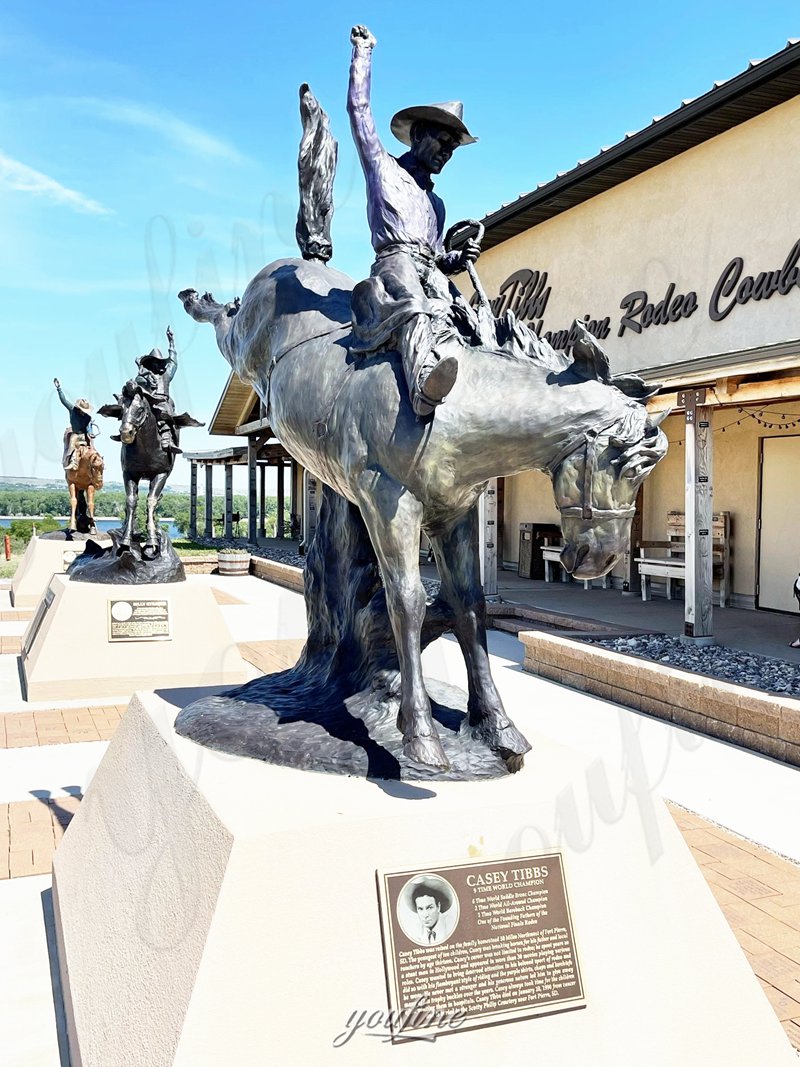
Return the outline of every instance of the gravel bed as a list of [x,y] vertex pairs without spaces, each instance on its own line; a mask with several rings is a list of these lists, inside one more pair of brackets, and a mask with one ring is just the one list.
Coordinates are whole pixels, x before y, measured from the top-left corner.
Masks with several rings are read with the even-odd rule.
[[800,665],[782,660],[720,645],[696,647],[682,642],[677,638],[664,635],[647,635],[637,637],[609,639],[593,643],[619,653],[636,656],[660,663],[768,692],[800,697]]

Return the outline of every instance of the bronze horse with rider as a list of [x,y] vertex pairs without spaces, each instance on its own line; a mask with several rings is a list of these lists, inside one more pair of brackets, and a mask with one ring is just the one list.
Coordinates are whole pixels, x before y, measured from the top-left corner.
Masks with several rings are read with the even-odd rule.
[[[467,728],[514,770],[530,746],[508,717],[491,675],[478,551],[477,502],[489,479],[538,469],[550,474],[564,538],[562,565],[579,579],[606,574],[628,548],[637,492],[645,477],[666,453],[666,437],[646,410],[647,386],[633,375],[613,379],[605,353],[584,327],[576,322],[572,352],[557,352],[509,313],[496,320],[474,312],[437,271],[454,253],[406,245],[395,237],[381,250],[385,227],[401,225],[382,200],[401,184],[411,212],[427,210],[407,178],[438,171],[465,134],[459,104],[406,111],[433,114],[450,129],[441,134],[429,123],[392,127],[412,147],[406,173],[382,191],[386,168],[407,165],[387,156],[375,139],[368,108],[368,54],[375,42],[362,26],[352,33],[351,120],[367,178],[373,237],[378,253],[368,286],[328,267],[333,152],[321,153],[326,162],[325,183],[301,150],[301,210],[304,259],[281,259],[263,268],[239,299],[223,305],[190,289],[178,294],[188,314],[215,327],[218,347],[240,379],[251,384],[264,402],[272,430],[295,460],[358,509],[379,565],[400,673],[399,725],[405,758],[419,765],[446,769],[448,762],[433,721],[421,663],[421,634],[426,615],[426,594],[419,573],[420,533],[425,532],[433,548],[441,581],[439,599],[447,605],[468,672]],[[327,116],[306,100],[300,111],[313,136],[325,143]],[[456,265],[470,270],[479,252],[473,239]],[[192,737],[189,709],[184,709],[175,726]],[[308,610],[324,610],[306,581]],[[321,254],[309,249],[315,224]],[[427,232],[444,221],[439,208]],[[235,752],[236,745],[228,740],[216,746]],[[212,726],[203,743],[214,744]],[[234,696],[247,700],[247,687]]]
[[148,481],[146,528],[142,552],[143,559],[153,559],[158,555],[160,543],[155,515],[163,491],[179,452],[179,428],[204,425],[187,414],[176,415],[169,393],[169,386],[177,368],[177,358],[172,331],[167,327],[169,348],[167,358],[157,348],[137,361],[139,374],[124,384],[121,394],[115,394],[115,403],[105,405],[98,410],[101,415],[120,419],[120,431],[111,438],[121,442],[121,465],[126,498],[125,518],[117,550],[120,554],[130,550],[134,538],[140,536],[137,531],[137,510],[140,480]]

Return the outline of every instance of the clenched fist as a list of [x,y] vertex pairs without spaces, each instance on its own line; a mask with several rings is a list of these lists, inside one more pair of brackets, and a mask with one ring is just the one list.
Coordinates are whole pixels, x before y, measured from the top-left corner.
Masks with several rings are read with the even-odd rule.
[[363,25],[357,25],[352,28],[350,36],[351,44],[356,48],[360,48],[373,49],[376,43],[376,40],[367,27]]

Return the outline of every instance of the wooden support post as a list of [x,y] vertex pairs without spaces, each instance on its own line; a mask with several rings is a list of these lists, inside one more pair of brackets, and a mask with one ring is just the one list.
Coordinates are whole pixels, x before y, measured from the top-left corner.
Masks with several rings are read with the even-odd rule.
[[685,408],[685,615],[684,640],[697,644],[713,644],[713,509],[711,408],[705,405],[706,389],[691,389],[679,393],[679,401]]
[[259,497],[259,530],[258,528],[259,537],[266,538],[266,528],[265,524],[266,508],[266,463],[262,463],[259,469],[260,476]]
[[302,494],[299,488],[300,475],[299,466],[296,460],[292,459],[291,464],[290,490],[291,496],[290,513],[294,521],[299,521],[301,531],[302,529]]
[[623,557],[622,568],[623,572],[622,581],[622,596],[640,595],[643,587],[636,561],[638,554],[638,547],[643,535],[644,486],[640,486],[635,503],[636,510],[632,522],[629,546]]
[[205,513],[204,536],[208,538],[213,538],[214,534],[213,529],[213,464],[207,462],[205,470]]
[[275,534],[277,538],[283,539],[285,535],[284,526],[285,490],[285,465],[283,460],[279,458],[277,466],[277,505],[276,528]]
[[225,463],[225,487],[224,510],[224,537],[229,540],[233,538],[233,465],[229,463]]
[[249,436],[247,450],[248,468],[248,541],[252,544],[257,544],[257,524],[258,520],[257,503],[257,459],[260,441],[256,436]]
[[491,479],[488,484],[478,503],[479,513],[479,529],[481,576],[486,600],[498,600],[497,560],[497,479]]
[[190,507],[188,535],[190,539],[196,539],[197,535],[197,462],[191,460],[190,467]]
[[303,526],[303,541],[301,547],[301,552],[307,552],[313,540],[316,531],[319,496],[317,479],[305,469],[303,476],[304,491]]

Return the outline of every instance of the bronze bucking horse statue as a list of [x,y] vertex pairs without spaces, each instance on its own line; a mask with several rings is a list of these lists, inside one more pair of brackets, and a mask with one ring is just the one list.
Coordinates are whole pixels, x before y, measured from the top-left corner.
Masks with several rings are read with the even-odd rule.
[[557,352],[509,313],[492,323],[492,344],[486,345],[486,321],[471,344],[458,339],[458,377],[446,399],[428,419],[414,413],[398,352],[390,348],[365,355],[352,352],[351,298],[354,280],[325,264],[329,251],[325,256],[277,260],[261,270],[238,300],[224,305],[191,289],[178,294],[193,319],[214,325],[218,347],[240,380],[251,384],[266,405],[270,426],[290,455],[359,510],[379,563],[400,669],[399,727],[406,759],[423,766],[445,768],[448,762],[436,731],[423,678],[420,641],[427,600],[419,569],[420,532],[425,532],[433,547],[441,581],[440,596],[451,609],[453,628],[468,667],[468,728],[514,770],[530,746],[506,714],[490,670],[478,552],[478,501],[489,479],[536,469],[550,474],[563,528],[563,567],[582,580],[607,574],[628,547],[637,489],[666,451],[667,439],[645,407],[648,389],[637,376],[611,377],[608,360],[593,336],[577,323],[572,353]]

